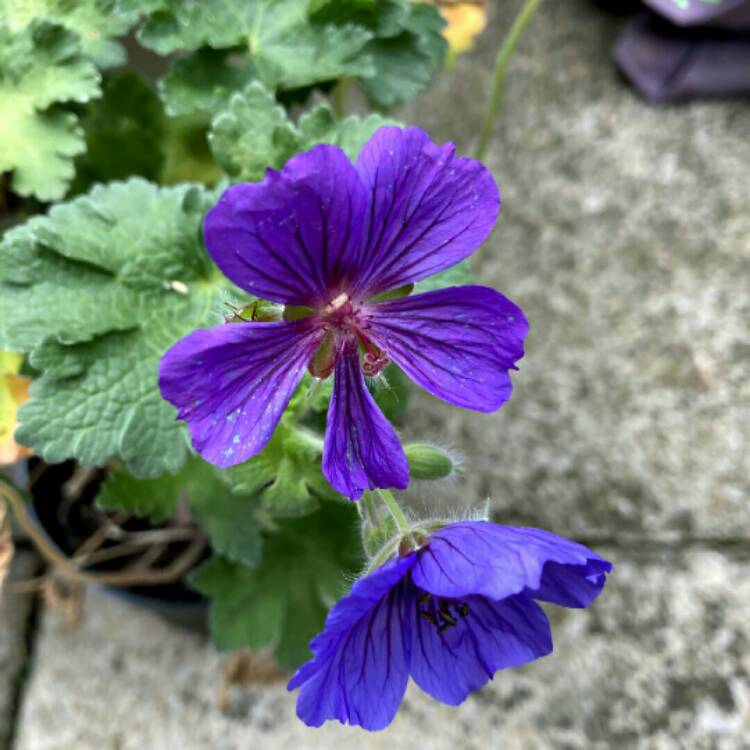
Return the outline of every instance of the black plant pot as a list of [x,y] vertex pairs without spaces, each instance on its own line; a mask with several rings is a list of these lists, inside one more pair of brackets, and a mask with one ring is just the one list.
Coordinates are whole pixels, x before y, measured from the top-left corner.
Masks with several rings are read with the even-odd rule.
[[[61,464],[46,466],[32,486],[31,493],[32,501],[28,509],[29,514],[50,542],[68,557],[74,554],[81,544],[97,530],[97,519],[101,519],[101,512],[94,507],[94,500],[105,473],[94,474],[72,501],[63,494],[63,485],[73,476],[76,466],[72,461]],[[208,600],[181,580],[173,583],[149,586],[118,587],[106,585],[99,586],[100,590],[155,613],[170,622],[196,632],[204,634],[208,632]],[[133,558],[122,558],[103,562],[86,569],[92,572],[118,572]],[[146,521],[131,518],[124,527],[129,531],[139,531],[153,528]],[[32,458],[30,465],[30,474],[39,470],[39,462]],[[178,543],[169,553],[176,555],[183,551]]]

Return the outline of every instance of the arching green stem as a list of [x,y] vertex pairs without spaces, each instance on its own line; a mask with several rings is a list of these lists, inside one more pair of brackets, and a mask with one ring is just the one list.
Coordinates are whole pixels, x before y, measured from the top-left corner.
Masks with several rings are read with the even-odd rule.
[[377,493],[388,509],[394,520],[400,533],[406,536],[411,536],[411,528],[408,520],[391,492],[387,490],[378,489]]
[[475,157],[479,160],[483,159],[491,138],[495,121],[500,109],[503,97],[505,77],[508,65],[518,42],[536,10],[540,4],[542,0],[527,0],[516,17],[498,52],[494,68],[491,95],[485,113]]

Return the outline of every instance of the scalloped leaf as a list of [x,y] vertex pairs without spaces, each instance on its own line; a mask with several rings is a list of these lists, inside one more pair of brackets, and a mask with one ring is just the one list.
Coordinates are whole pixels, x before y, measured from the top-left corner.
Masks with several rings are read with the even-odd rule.
[[186,185],[161,189],[137,177],[126,182],[95,187],[90,194],[52,208],[47,217],[38,217],[7,233],[0,244],[0,342],[11,349],[30,353],[30,363],[42,373],[31,389],[31,398],[19,412],[20,427],[15,437],[51,463],[74,457],[83,465],[99,465],[110,458],[120,458],[134,475],[154,476],[181,468],[188,454],[187,439],[171,405],[161,399],[157,384],[159,358],[172,343],[194,329],[221,322],[225,294],[241,294],[218,273],[205,252],[200,237],[201,219],[216,198],[199,187]]
[[267,167],[279,168],[294,154],[307,150],[319,143],[328,143],[340,146],[351,159],[355,158],[362,146],[379,126],[397,123],[376,114],[363,118],[352,116],[338,121],[327,107],[321,106],[303,115],[296,126],[287,118],[284,109],[278,106],[272,94],[259,83],[255,82],[244,91],[236,94],[231,99],[228,109],[214,118],[209,136],[209,141],[216,160],[231,178],[237,181],[254,181],[262,178]]
[[372,32],[373,37],[362,52],[371,56],[374,67],[371,75],[362,77],[361,84],[368,97],[376,106],[387,109],[399,105],[428,88],[434,75],[444,62],[448,46],[442,32],[446,24],[438,8],[431,4],[409,0],[313,0],[313,17],[322,22],[355,21]]
[[73,157],[85,150],[83,135],[75,114],[51,106],[65,102],[83,103],[100,94],[99,75],[94,65],[81,55],[78,36],[57,24],[37,20],[23,30],[15,32],[0,26],[0,120],[3,124],[3,134],[0,140],[0,171],[13,171],[12,188],[16,193],[49,201],[61,198],[74,174]]
[[[216,49],[242,47],[248,51],[259,79],[272,88],[297,88],[346,76],[372,75],[373,70],[370,58],[360,53],[372,36],[370,31],[352,24],[330,24],[314,22],[308,15],[308,0],[226,0],[208,3],[201,0],[164,0],[159,10],[151,15],[139,33],[141,43],[163,55],[179,50],[196,50],[206,46]],[[187,66],[194,77],[196,66]]]
[[176,58],[172,63],[168,74],[159,81],[159,92],[168,113],[174,116],[188,114],[195,112],[217,112],[226,106],[232,94],[242,89],[256,77],[255,68],[247,58],[222,50],[203,48],[184,57]]
[[126,59],[125,49],[114,38],[126,34],[139,18],[138,2],[123,0],[12,0],[0,6],[0,24],[5,23],[12,31],[20,31],[37,19],[44,19],[63,25],[80,36],[82,53],[91,58],[101,67],[111,67],[123,64]]

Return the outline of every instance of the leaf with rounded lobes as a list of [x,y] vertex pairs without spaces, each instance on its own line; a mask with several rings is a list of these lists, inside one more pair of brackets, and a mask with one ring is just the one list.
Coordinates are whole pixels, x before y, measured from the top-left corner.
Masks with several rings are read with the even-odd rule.
[[174,60],[167,75],[159,81],[159,92],[164,102],[166,110],[172,116],[190,114],[198,111],[210,113],[217,112],[226,106],[232,94],[244,88],[256,78],[255,68],[249,58],[227,50],[216,50],[206,47]]
[[405,0],[315,0],[312,6],[313,17],[318,21],[333,22],[354,21],[373,32],[373,39],[366,45],[365,52],[373,57],[374,69],[371,75],[362,77],[362,85],[370,100],[380,107],[389,108],[404,102],[427,88],[446,55],[447,43],[442,34],[445,22],[437,8],[429,3],[417,3]]
[[80,36],[82,53],[91,58],[100,67],[111,67],[123,64],[126,60],[125,50],[114,38],[124,36],[137,21],[144,0],[11,0],[0,7],[0,24],[5,23],[12,31],[20,31],[39,17],[63,25]]
[[224,0],[220,3],[191,0],[163,0],[161,8],[151,15],[139,33],[141,43],[163,55],[178,50],[196,50],[206,46],[216,49],[243,47],[248,50],[260,80],[270,87],[292,89],[349,76],[370,75],[373,71],[369,56],[362,54],[362,50],[372,36],[369,31],[353,24],[328,24],[315,22],[308,17],[308,0]]
[[290,121],[271,93],[259,83],[255,82],[231,98],[228,109],[214,118],[209,136],[209,141],[216,160],[234,181],[256,181],[262,178],[267,167],[280,169],[288,159],[321,143],[337,145],[344,150],[350,159],[354,159],[363,145],[378,127],[396,122],[377,115],[360,118],[354,115],[338,121],[326,106],[318,107],[302,116],[297,125]]
[[133,474],[152,477],[181,468],[188,454],[187,440],[172,406],[162,400],[157,386],[159,358],[169,346],[192,330],[223,322],[226,294],[239,295],[217,271],[202,246],[200,228],[203,215],[216,198],[201,188],[187,185],[161,189],[137,177],[126,182],[94,187],[90,194],[52,208],[47,216],[37,217],[7,233],[0,244],[0,344],[12,350],[31,352],[31,363],[42,373],[31,388],[31,398],[20,411],[17,438],[51,463],[75,457],[82,465],[99,465],[111,458],[121,459]]
[[427,4],[408,2],[409,8],[398,34],[379,36],[367,45],[367,51],[372,55],[376,72],[372,76],[363,78],[362,86],[369,99],[378,106],[389,109],[410,99],[428,88],[434,75],[444,61],[447,50],[447,43],[441,33],[445,23],[436,7]]
[[51,106],[66,102],[84,103],[99,95],[99,75],[93,63],[81,56],[79,38],[65,27],[37,19],[29,26],[15,32],[0,24],[0,121],[4,125],[0,142],[0,172],[9,171],[13,173],[11,186],[14,192],[24,196],[35,196],[44,202],[61,198],[74,174],[73,157],[86,149],[82,133],[75,114]]
[[292,670],[309,657],[308,641],[322,628],[327,609],[344,590],[349,579],[361,563],[355,530],[356,514],[352,508],[338,503],[324,503],[316,513],[278,524],[275,532],[264,535],[262,561],[255,567],[240,565],[219,557],[212,558],[193,575],[191,582],[201,592],[212,598],[211,626],[214,642],[221,651],[246,647],[259,648],[276,641],[275,658],[281,667]]

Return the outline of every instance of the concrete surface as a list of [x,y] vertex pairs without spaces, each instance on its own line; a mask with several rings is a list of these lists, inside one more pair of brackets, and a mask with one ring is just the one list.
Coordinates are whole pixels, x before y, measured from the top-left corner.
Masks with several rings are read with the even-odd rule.
[[294,700],[283,685],[234,687],[226,712],[216,707],[222,660],[203,639],[168,625],[153,615],[105,594],[91,592],[81,629],[70,631],[52,611],[45,616],[35,655],[36,667],[26,691],[16,750],[207,750],[346,749],[354,745],[361,750],[485,750],[496,747],[511,750],[607,750],[611,748],[739,750],[750,746],[750,583],[747,558],[730,559],[727,555],[707,550],[635,551],[601,548],[617,567],[603,597],[588,612],[550,608],[556,650],[552,655],[522,669],[498,673],[492,683],[455,710],[436,703],[411,686],[404,706],[389,730],[375,734],[330,724],[319,730],[306,729],[294,716]]
[[[608,55],[622,21],[601,15],[592,2],[568,0],[543,4],[512,63],[503,110],[487,160],[501,188],[504,208],[492,238],[474,258],[477,281],[500,289],[524,308],[531,325],[526,357],[521,362],[512,399],[499,413],[486,416],[458,410],[426,395],[415,398],[410,435],[440,439],[466,453],[467,474],[460,493],[470,498],[492,497],[494,511],[507,520],[547,526],[558,531],[609,536],[612,531],[681,536],[750,535],[750,179],[750,104],[747,100],[658,109],[643,104],[621,80]],[[472,153],[498,39],[518,2],[495,3],[494,21],[477,49],[403,113],[403,118],[426,127],[437,141],[454,139],[462,152]]]

